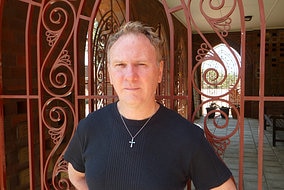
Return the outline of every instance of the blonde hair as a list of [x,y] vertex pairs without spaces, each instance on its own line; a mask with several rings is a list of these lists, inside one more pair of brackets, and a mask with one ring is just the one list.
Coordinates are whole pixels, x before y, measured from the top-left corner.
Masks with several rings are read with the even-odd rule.
[[154,30],[153,28],[145,25],[138,21],[130,21],[120,27],[120,29],[115,33],[111,34],[108,40],[107,46],[106,51],[107,49],[107,59],[109,63],[109,53],[111,48],[118,39],[122,36],[128,34],[142,34],[149,39],[150,42],[154,47],[156,51],[157,58],[158,64],[162,59],[162,57],[161,52],[163,43],[159,36]]

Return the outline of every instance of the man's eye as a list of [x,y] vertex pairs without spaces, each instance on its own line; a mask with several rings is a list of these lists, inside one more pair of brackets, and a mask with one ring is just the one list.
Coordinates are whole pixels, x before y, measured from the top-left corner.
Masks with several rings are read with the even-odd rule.
[[136,65],[142,66],[146,66],[146,64],[144,63],[139,63]]
[[115,66],[120,67],[124,67],[126,65],[122,63],[118,63],[116,64],[115,65]]

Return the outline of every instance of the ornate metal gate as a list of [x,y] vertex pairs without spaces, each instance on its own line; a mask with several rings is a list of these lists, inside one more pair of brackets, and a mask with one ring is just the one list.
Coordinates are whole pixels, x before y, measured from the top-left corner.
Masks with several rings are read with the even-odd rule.
[[[245,39],[246,35],[242,0],[232,0],[232,5],[228,13],[219,18],[210,17],[203,8],[207,6],[213,10],[221,10],[226,3],[222,0],[220,6],[215,6],[209,1],[190,1],[181,0],[174,5],[170,5],[166,0],[155,1],[105,0],[88,0],[74,1],[62,0],[46,1],[20,0],[16,2],[24,6],[23,10],[26,14],[25,35],[25,90],[17,94],[5,93],[1,88],[0,103],[2,107],[0,118],[1,124],[0,160],[1,164],[0,168],[1,176],[0,184],[2,189],[15,187],[11,182],[13,178],[9,178],[9,169],[17,170],[10,165],[6,165],[8,159],[5,155],[5,151],[4,133],[8,131],[5,125],[8,116],[3,113],[3,107],[11,105],[17,101],[17,108],[22,108],[21,114],[16,115],[17,124],[23,125],[18,128],[19,140],[26,141],[27,145],[23,152],[27,161],[20,166],[27,170],[18,169],[20,182],[25,187],[31,189],[72,189],[67,176],[67,164],[64,160],[62,155],[79,121],[88,113],[116,100],[115,93],[109,82],[106,69],[106,54],[104,48],[109,35],[117,29],[120,25],[129,20],[142,20],[150,23],[159,30],[161,36],[165,41],[166,46],[164,50],[166,64],[163,83],[159,86],[157,97],[164,105],[176,110],[185,117],[192,121],[200,115],[203,105],[210,101],[223,101],[230,105],[237,113],[238,122],[234,131],[229,136],[216,137],[207,130],[207,123],[204,122],[206,134],[209,140],[214,146],[219,154],[223,153],[230,138],[238,131],[240,132],[239,177],[238,185],[239,189],[243,189],[243,173],[244,101],[259,101],[260,115],[263,116],[264,92],[264,76],[260,81],[260,97],[248,97],[244,95],[244,84],[245,68],[245,56],[238,60],[231,51],[236,60],[239,76],[232,88],[223,94],[215,96],[201,92],[200,69],[205,60],[214,60],[221,64],[226,72],[226,66],[215,51],[210,41],[201,31],[195,21],[195,17],[191,14],[193,7],[198,7],[206,21],[218,38],[219,42],[224,44],[229,48],[226,38],[230,31],[231,15],[238,12],[240,20],[240,54],[245,55]],[[210,67],[203,77],[206,85],[220,85],[227,80],[227,73],[219,79],[219,71]],[[262,22],[261,35],[260,73],[264,73],[264,55],[265,29],[262,0],[258,0]],[[258,185],[261,190],[262,178],[262,168],[263,118],[260,117],[259,158],[259,178]],[[139,12],[147,3],[157,7],[157,11],[161,18],[152,20],[144,16],[145,12]],[[240,110],[224,97],[233,93],[241,82]],[[200,36],[203,42],[198,46],[195,54],[192,41],[193,31]],[[180,23],[176,18],[181,13],[185,15],[185,23]],[[215,77],[211,81],[205,76],[213,72]],[[209,99],[202,103],[200,99],[201,94]],[[175,32],[178,28],[182,28],[181,33]],[[208,114],[205,118],[206,122]]]

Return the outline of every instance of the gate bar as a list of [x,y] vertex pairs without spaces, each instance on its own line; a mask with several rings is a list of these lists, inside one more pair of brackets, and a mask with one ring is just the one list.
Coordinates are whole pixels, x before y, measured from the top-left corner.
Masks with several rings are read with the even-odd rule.
[[[6,176],[5,151],[4,131],[4,118],[3,105],[3,101],[4,100],[0,99],[0,189],[5,189],[6,180]],[[2,45],[0,45],[0,94],[3,94],[2,84]],[[3,13],[3,7],[4,1],[0,0],[0,13]],[[0,27],[0,43],[2,40],[2,28]],[[4,14],[0,14],[0,25],[1,27],[2,25],[2,15]]]
[[263,165],[263,151],[264,121],[264,116],[263,118],[264,112],[264,97],[265,77],[265,44],[266,30],[265,15],[264,9],[263,0],[258,0],[260,16],[260,27],[261,31],[260,40],[260,79],[259,84],[260,82],[259,89],[259,94],[260,98],[259,103],[259,130],[258,151],[258,190],[262,190],[262,185]]

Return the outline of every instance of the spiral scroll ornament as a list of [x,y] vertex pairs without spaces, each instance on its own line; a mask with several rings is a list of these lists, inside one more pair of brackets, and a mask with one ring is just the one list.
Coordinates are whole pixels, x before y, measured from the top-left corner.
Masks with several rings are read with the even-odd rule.
[[[67,161],[64,160],[62,156],[56,161],[55,166],[56,166],[53,171],[53,175],[51,176],[58,176],[62,174],[64,174],[61,176],[65,176],[64,175],[68,169],[68,165]],[[55,188],[56,186],[56,189],[60,189],[64,190],[69,189],[71,188],[71,184],[69,180],[70,179],[66,177],[54,178],[56,177],[52,178],[52,183]]]
[[[230,143],[230,138],[236,134],[239,129],[239,121],[237,120],[232,121],[226,113],[220,109],[216,109],[206,115],[204,119],[204,125],[203,123],[204,128],[204,132],[206,136],[207,139],[213,147],[218,155],[221,156],[223,155],[227,147]],[[209,120],[209,115],[213,113],[216,113],[224,116],[221,118],[217,116],[210,119]],[[220,130],[224,131],[222,136],[215,135],[215,130]],[[223,100],[223,101],[231,106],[232,106],[230,102]],[[205,101],[204,104],[208,102]]]
[[75,11],[71,4],[67,1],[57,1],[53,2],[49,2],[43,9],[42,23],[46,31],[45,33],[47,45],[50,46],[48,52],[42,52],[44,58],[41,69],[41,79],[43,88],[51,95],[54,96],[60,95],[61,96],[68,96],[73,89],[74,85],[74,72],[72,67],[72,56],[69,54],[73,47],[69,47],[70,40],[73,36],[74,24]]
[[41,55],[40,75],[43,96],[42,103],[43,103],[41,116],[42,115],[44,146],[44,151],[45,158],[43,166],[43,176],[45,189],[50,189],[51,185],[53,189],[70,189],[71,185],[68,179],[67,172],[67,164],[63,159],[63,153],[67,145],[64,141],[65,138],[71,138],[72,130],[66,130],[74,128],[74,118],[75,114],[73,105],[71,102],[75,84],[73,47],[75,19],[76,15],[74,7],[70,1],[61,0],[59,1],[48,1],[42,9],[41,20],[42,27],[41,29],[42,33],[45,37],[41,45],[46,48],[41,48],[40,56]]
[[[75,113],[71,103],[63,98],[50,98],[44,105],[42,111],[42,119],[45,127],[50,138],[46,138],[46,148],[50,148],[50,152],[47,156],[45,164],[44,171],[45,179],[49,179],[52,178],[53,187],[57,187],[57,189],[65,189],[70,186],[67,176],[67,163],[63,159],[62,153],[62,149],[66,148],[63,142],[64,138],[69,137],[70,139],[71,134],[66,130],[73,127],[74,121],[74,117]],[[50,168],[53,168],[53,175],[49,177]],[[47,186],[49,184],[44,184]]]
[[[222,0],[218,1],[218,5],[215,0],[210,0],[208,1],[200,1],[200,10],[202,14],[212,28],[215,32],[220,34],[224,37],[228,35],[228,32],[231,28],[231,24],[232,20],[230,17],[234,12],[236,8],[237,0]],[[219,17],[213,17],[213,15],[220,15],[220,11],[222,15],[218,18]],[[209,9],[204,9],[204,7],[206,7]],[[230,7],[230,9],[229,10],[226,8]]]

